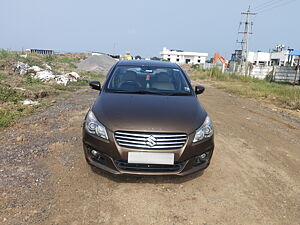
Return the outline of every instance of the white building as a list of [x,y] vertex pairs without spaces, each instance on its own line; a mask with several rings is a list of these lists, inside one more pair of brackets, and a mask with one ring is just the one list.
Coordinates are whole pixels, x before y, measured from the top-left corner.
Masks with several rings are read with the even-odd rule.
[[270,65],[271,61],[271,53],[267,52],[250,52],[248,53],[248,57],[247,61],[253,63],[251,64],[260,65]]
[[173,63],[182,64],[205,64],[206,58],[208,57],[208,53],[191,52],[187,52],[180,50],[170,50],[166,48],[162,48],[164,49],[160,52],[161,57],[165,60],[169,61]]
[[[254,52],[249,52],[248,55],[247,61],[252,63],[254,65],[277,66],[281,66],[292,65],[294,64],[295,57],[290,56],[289,54],[291,51],[291,49],[286,50],[284,45],[277,45],[273,51],[269,52],[260,52],[262,51]],[[232,56],[232,60],[230,61],[237,61],[241,60],[241,54],[242,54],[241,50],[236,50],[234,54]]]

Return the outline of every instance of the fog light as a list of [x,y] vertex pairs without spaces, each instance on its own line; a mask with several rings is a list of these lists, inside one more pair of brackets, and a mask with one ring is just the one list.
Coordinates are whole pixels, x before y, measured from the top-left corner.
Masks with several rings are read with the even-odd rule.
[[104,155],[100,152],[96,151],[98,150],[93,149],[90,147],[88,147],[89,151],[91,155],[91,158],[95,161],[102,164],[106,164],[106,160]]
[[209,151],[204,153],[203,153],[200,155],[195,157],[193,165],[196,166],[197,166],[206,162],[207,162],[207,161],[209,157],[210,152]]
[[99,153],[95,150],[91,150],[91,154],[96,157],[98,154]]
[[197,165],[202,163],[203,161],[203,160],[200,156],[196,156],[198,157],[195,157],[194,165]]
[[200,157],[201,159],[205,159],[207,156],[207,154],[205,153],[201,154]]

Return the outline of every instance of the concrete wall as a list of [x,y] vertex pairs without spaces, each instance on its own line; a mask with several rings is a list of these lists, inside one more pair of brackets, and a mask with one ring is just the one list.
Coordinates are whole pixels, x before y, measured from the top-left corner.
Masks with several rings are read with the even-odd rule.
[[[292,83],[294,82],[295,74],[296,72],[295,67],[287,66],[268,66],[258,65],[254,65],[248,70],[250,70],[249,72],[250,76],[260,79],[265,79],[267,75],[273,75],[273,81],[280,82],[288,82]],[[232,64],[228,70],[229,73],[234,73],[239,74],[239,72],[237,71],[233,71],[234,67]],[[300,84],[300,70],[296,78],[296,83]]]
[[[287,66],[274,66],[276,67],[270,66],[253,66],[252,71],[251,69],[250,75],[256,78],[261,79],[265,79],[267,75],[269,75],[273,74],[273,81],[278,82],[288,82],[292,83],[294,82],[295,74],[296,72],[295,67]],[[299,72],[296,78],[296,83],[299,83],[300,81],[300,74]],[[274,69],[275,67],[275,71],[273,71]]]
[[265,79],[267,75],[271,73],[273,71],[273,67],[271,66],[255,66],[257,65],[253,66],[254,67],[250,69],[250,75],[253,77],[260,79]]
[[[277,82],[289,82],[293,83],[294,82],[295,74],[296,72],[295,67],[282,66],[280,67],[276,67],[275,72],[275,74],[273,80]],[[300,79],[300,74],[299,72],[296,78],[296,83],[298,83],[299,85]]]

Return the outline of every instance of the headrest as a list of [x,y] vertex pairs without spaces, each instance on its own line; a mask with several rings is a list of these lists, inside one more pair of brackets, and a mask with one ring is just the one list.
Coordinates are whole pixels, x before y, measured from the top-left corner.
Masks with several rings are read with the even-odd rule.
[[126,72],[123,77],[123,80],[130,81],[135,81],[137,77],[137,76],[136,72],[132,71],[126,71]]
[[162,72],[157,75],[158,77],[157,76],[157,81],[162,82],[170,82],[171,78],[169,74],[165,72]]

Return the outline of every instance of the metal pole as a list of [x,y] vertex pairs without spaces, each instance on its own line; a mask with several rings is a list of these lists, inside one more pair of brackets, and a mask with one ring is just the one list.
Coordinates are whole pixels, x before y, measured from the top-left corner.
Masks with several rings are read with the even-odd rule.
[[244,23],[244,32],[238,32],[244,34],[243,39],[241,43],[242,45],[242,65],[242,73],[244,73],[244,75],[247,75],[248,71],[247,64],[248,60],[249,44],[249,35],[252,34],[250,30],[250,25],[252,25],[252,23],[250,20],[250,15],[256,15],[256,13],[252,13],[250,10],[250,5],[247,12],[243,12],[240,14],[245,15],[246,15],[246,20]]
[[296,68],[296,69],[294,80],[293,85],[294,87],[296,83],[296,79],[299,71],[300,61],[300,54],[298,57],[298,62]]

